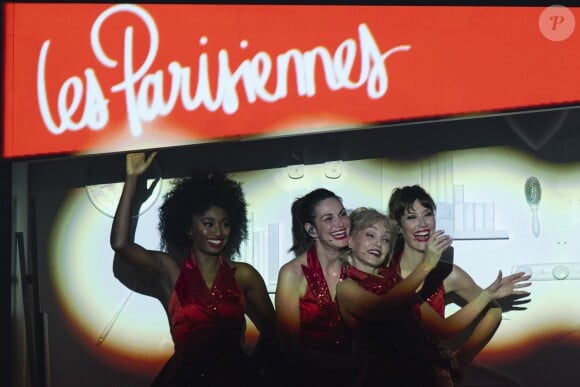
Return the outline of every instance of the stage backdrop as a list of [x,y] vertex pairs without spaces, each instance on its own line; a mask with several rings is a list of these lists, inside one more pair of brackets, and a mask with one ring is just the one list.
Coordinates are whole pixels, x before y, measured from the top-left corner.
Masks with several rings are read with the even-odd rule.
[[[252,264],[263,277],[271,293],[275,292],[279,267],[293,257],[287,250],[292,245],[290,209],[292,200],[321,185],[341,195],[348,210],[364,205],[385,211],[393,188],[418,183],[425,187],[438,203],[437,226],[454,236],[455,261],[483,287],[489,286],[500,270],[506,275],[522,270],[532,273],[531,296],[522,303],[506,306],[500,328],[476,361],[484,368],[481,375],[465,379],[465,385],[476,386],[578,387],[580,348],[580,310],[575,300],[580,291],[580,182],[580,163],[550,163],[509,148],[496,147],[451,151],[416,160],[373,159],[342,162],[329,171],[326,164],[307,165],[299,178],[288,167],[237,172],[229,175],[242,183],[249,207],[249,236],[236,259]],[[108,242],[114,208],[119,196],[118,183],[81,187],[67,187],[67,174],[73,173],[74,167],[63,169],[42,162],[32,169],[31,210],[35,215],[34,231],[38,254],[41,311],[47,315],[47,336],[52,386],[115,387],[140,387],[148,385],[171,354],[173,348],[167,319],[160,302],[127,287],[113,275],[113,253]],[[139,217],[135,240],[150,250],[159,248],[158,211],[164,193],[172,188],[172,179],[163,179],[143,207]],[[541,183],[542,195],[538,210],[539,233],[534,235],[533,214],[525,198],[525,183],[532,175]],[[105,168],[122,170],[124,166],[122,155],[111,155],[114,161],[97,158],[87,168],[87,175]],[[54,176],[52,184],[38,185],[37,175]],[[249,329],[245,343],[252,346],[256,332]],[[162,175],[171,175],[171,171],[160,168]]]

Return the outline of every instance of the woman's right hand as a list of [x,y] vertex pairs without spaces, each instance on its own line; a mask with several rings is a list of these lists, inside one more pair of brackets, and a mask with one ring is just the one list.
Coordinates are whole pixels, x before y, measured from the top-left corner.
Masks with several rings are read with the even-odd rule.
[[431,234],[427,242],[423,259],[428,268],[432,270],[436,267],[439,261],[444,250],[448,248],[452,244],[452,240],[449,235],[445,235],[443,230],[438,230]]
[[144,152],[132,153],[128,153],[126,156],[126,175],[140,175],[145,172],[152,162],[157,153],[157,151],[151,153],[147,158]]

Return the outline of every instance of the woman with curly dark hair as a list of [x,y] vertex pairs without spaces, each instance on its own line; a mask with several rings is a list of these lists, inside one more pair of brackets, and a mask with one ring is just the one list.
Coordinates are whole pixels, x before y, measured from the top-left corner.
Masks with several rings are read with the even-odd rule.
[[156,154],[155,152],[146,157],[145,153],[131,153],[126,156],[126,180],[113,222],[110,239],[111,246],[119,258],[147,274],[157,286],[160,300],[166,310],[174,343],[174,353],[154,380],[152,386],[259,386],[265,384],[256,362],[244,351],[243,344],[247,315],[258,329],[260,336],[255,351],[275,342],[275,312],[262,277],[250,264],[232,261],[232,256],[239,252],[240,245],[247,235],[247,219],[246,204],[241,185],[218,172],[204,173],[199,172],[178,180],[172,190],[166,194],[160,212],[161,251],[149,250],[131,241],[131,211],[139,177],[147,170]]

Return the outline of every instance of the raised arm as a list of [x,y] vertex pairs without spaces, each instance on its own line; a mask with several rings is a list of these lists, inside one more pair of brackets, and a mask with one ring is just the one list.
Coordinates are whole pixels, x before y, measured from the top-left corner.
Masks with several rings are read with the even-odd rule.
[[147,250],[133,241],[132,230],[132,221],[131,217],[133,211],[135,195],[139,178],[147,169],[152,162],[157,152],[150,154],[147,158],[144,153],[130,153],[126,155],[126,176],[121,197],[118,204],[112,225],[110,237],[110,245],[115,252],[116,256],[133,266],[150,273],[157,271],[160,265],[154,253]]

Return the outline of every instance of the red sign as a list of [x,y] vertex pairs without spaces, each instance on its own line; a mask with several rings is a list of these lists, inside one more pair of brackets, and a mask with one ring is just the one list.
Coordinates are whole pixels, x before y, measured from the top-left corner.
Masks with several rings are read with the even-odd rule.
[[243,137],[274,136],[372,126],[380,123],[576,103],[580,101],[580,36],[574,30],[579,8],[500,7],[255,5],[200,5],[72,4],[14,3],[5,5],[4,158],[59,153],[97,153],[180,145]]

